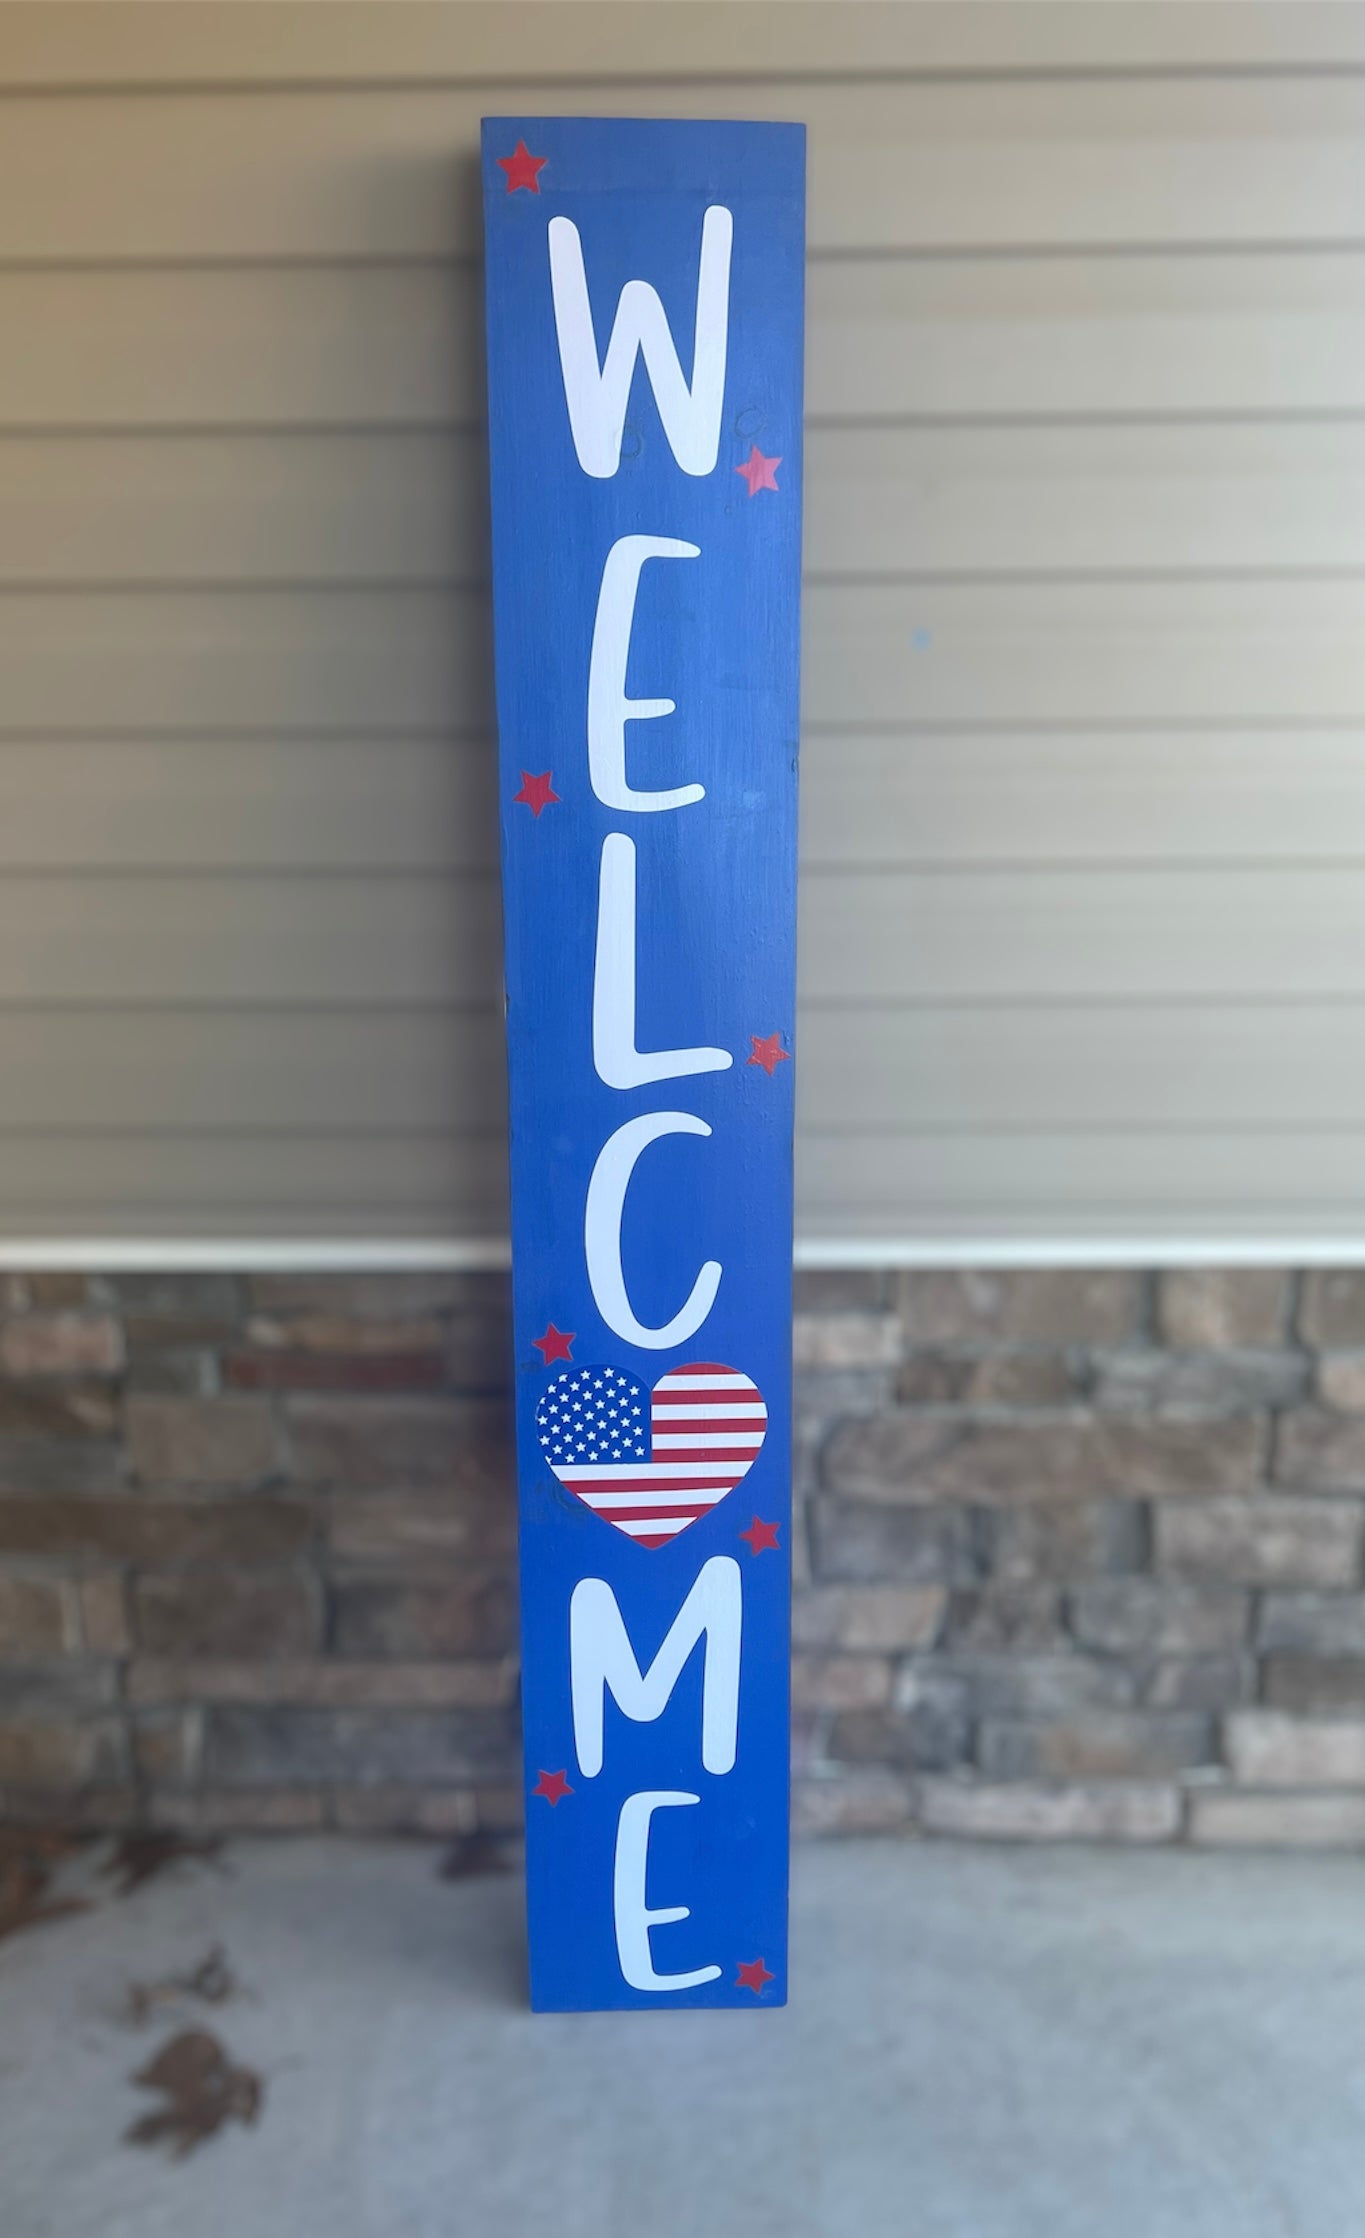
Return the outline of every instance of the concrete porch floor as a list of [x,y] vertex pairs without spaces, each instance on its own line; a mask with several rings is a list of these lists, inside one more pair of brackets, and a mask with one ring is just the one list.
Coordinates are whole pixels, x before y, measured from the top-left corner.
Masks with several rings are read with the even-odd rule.
[[[520,1887],[515,1876],[443,1883],[431,1847],[385,1841],[235,1841],[226,1873],[185,1865],[131,1897],[0,1944],[0,2229],[6,2238],[624,2238],[1203,2238],[1336,2238],[1365,2226],[1365,1859],[1162,1852],[1034,1851],[849,1841],[797,1853],[792,2008],[778,2013],[532,2018],[521,2008]],[[178,2165],[119,2142],[127,2122],[155,2102],[127,2079],[176,2027],[208,2027],[267,2083],[259,2127],[231,2126]],[[225,1946],[243,1993],[222,2006],[169,2008],[135,2031],[122,2011],[129,1983],[184,1973],[215,1939]]]

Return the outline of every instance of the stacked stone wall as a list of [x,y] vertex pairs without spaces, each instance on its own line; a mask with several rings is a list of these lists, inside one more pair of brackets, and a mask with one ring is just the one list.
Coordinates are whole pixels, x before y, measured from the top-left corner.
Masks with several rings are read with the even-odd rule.
[[[1017,1838],[1365,1845],[1365,1275],[1352,1270],[814,1272],[797,1278],[794,1743],[797,1827]],[[220,1827],[511,1830],[518,1821],[514,1540],[506,1284],[494,1275],[30,1275],[0,1277],[0,1815]]]

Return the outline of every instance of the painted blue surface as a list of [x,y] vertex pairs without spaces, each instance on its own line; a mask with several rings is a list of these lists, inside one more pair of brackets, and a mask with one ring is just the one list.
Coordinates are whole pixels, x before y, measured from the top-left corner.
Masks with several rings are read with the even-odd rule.
[[[790,1291],[803,294],[804,129],[799,126],[513,117],[485,120],[483,140],[496,653],[508,1013],[530,1940],[532,2001],[541,2010],[778,2004],[786,1995],[790,1474]],[[751,1377],[768,1409],[765,1440],[747,1476],[706,1515],[657,1548],[633,1543],[559,1482],[547,1464],[537,1412],[554,1380],[584,1365],[613,1366],[642,1386],[697,1360]],[[645,279],[659,292],[684,374],[691,370],[702,214],[715,204],[733,213],[726,370],[718,456],[709,474],[684,473],[671,451],[643,362],[636,363],[618,472],[598,479],[583,471],[571,436],[552,297],[546,229],[560,215],[578,226],[600,358],[626,282]],[[732,1771],[712,1773],[700,1761],[702,1649],[694,1651],[661,1717],[636,1723],[607,1698],[603,1769],[587,1777],[576,1754],[570,1687],[569,1602],[581,1578],[602,1578],[613,1588],[640,1670],[645,1672],[708,1556],[736,1560],[744,1598],[737,1753]],[[626,724],[626,767],[634,786],[704,785],[705,800],[663,814],[611,809],[594,796],[587,763],[586,703],[595,614],[607,552],[627,534],[683,539],[701,547],[696,560],[650,560],[641,573],[626,680],[632,696],[673,698],[674,715]],[[642,1051],[708,1044],[733,1052],[731,1069],[618,1089],[594,1070],[592,1023],[599,861],[610,833],[626,833],[638,851],[637,1042]],[[583,1234],[588,1182],[605,1141],[630,1117],[686,1111],[712,1132],[656,1141],[635,1166],[622,1217],[620,1257],[632,1304],[642,1323],[668,1323],[707,1259],[724,1268],[712,1310],[698,1333],[666,1351],[629,1345],[604,1320],[590,1290]],[[719,1965],[719,1978],[689,1990],[640,1991],[623,1977],[613,1914],[613,1857],[622,1803],[638,1791],[681,1790],[700,1800],[653,1816],[648,1848],[647,1903],[689,1906],[689,1918],[652,1929],[649,1949],[661,1973]],[[750,490],[736,471],[755,447],[778,464],[775,489]],[[544,162],[532,192],[498,166],[521,143]],[[556,799],[538,814],[517,797],[525,773],[549,772]],[[533,1342],[551,1325],[574,1333],[571,1357],[545,1363]],[[771,1068],[750,1061],[752,1038],[778,1035],[784,1055]],[[777,1552],[740,1539],[756,1517],[779,1525]],[[535,1791],[541,1772],[563,1772],[572,1791],[553,1804]],[[774,1978],[754,1991],[737,1974],[759,1958]]]

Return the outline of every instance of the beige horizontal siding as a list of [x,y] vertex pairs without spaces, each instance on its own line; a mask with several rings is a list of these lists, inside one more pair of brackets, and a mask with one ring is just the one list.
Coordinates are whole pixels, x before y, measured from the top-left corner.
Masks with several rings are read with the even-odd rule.
[[[1365,570],[1365,424],[1355,419],[1276,419],[1203,423],[813,426],[806,437],[806,555],[814,575],[1178,572]],[[303,583],[473,584],[487,578],[487,459],[477,430],[403,430],[29,435],[0,439],[0,584]]]
[[[1084,727],[1067,730],[1013,729],[820,731],[811,734],[803,757],[801,854],[804,868],[899,864],[909,867],[1143,865],[1356,862],[1365,814],[1365,723],[1336,729]],[[162,735],[0,736],[0,867],[54,871],[491,872],[496,868],[495,749],[487,738],[166,732]]]
[[[816,421],[921,417],[1344,412],[1365,410],[1365,264],[1354,249],[1166,251],[1158,247],[1138,252],[895,257],[851,255],[811,263],[807,299],[807,409]],[[473,263],[409,263],[0,269],[0,332],[24,335],[25,347],[0,353],[0,429],[476,425],[483,407],[478,272]]]
[[[478,1239],[505,1235],[507,1220],[507,1148],[504,1136],[474,1138],[429,1132],[416,1137],[313,1133],[307,1136],[161,1132],[146,1125],[131,1133],[17,1134],[6,1137],[5,1158],[14,1208],[6,1223],[6,1236],[247,1236],[269,1243],[284,1237],[423,1236],[439,1232]],[[365,1226],[356,1223],[357,1201],[366,1208]]]
[[[1330,1001],[1163,997],[1129,1005],[1062,997],[906,1004],[894,1019],[878,1006],[808,998],[799,1019],[802,1127],[856,1137],[953,1129],[1248,1131],[1305,1126],[1365,1128],[1365,995]],[[342,1008],[67,1005],[12,1010],[5,1024],[6,1068],[0,1078],[0,1130],[196,1135],[449,1137],[500,1134],[507,1120],[500,1015],[496,1007],[364,1005]]]
[[[780,77],[783,38],[774,37],[767,81],[710,79],[704,112],[715,118],[801,118],[808,128],[813,252],[1057,245],[1356,242],[1365,192],[1365,82],[1354,76],[1289,80],[1109,77],[814,83]],[[83,144],[99,149],[99,197],[48,103],[17,104],[0,139],[0,258],[34,264],[58,259],[469,258],[480,251],[476,151],[482,114],[562,112],[566,95],[555,83],[512,77],[474,87],[277,91],[251,103],[246,127],[239,93],[103,94],[81,104]],[[696,116],[699,89],[654,78],[600,82],[590,96],[594,115]]]
[[[1017,579],[938,582],[811,582],[804,596],[803,716],[809,726],[940,724],[1358,722],[1365,718],[1365,576],[1352,579]],[[344,728],[484,732],[492,719],[486,598],[451,587],[285,586],[263,590],[175,589],[13,593],[0,602],[0,730],[311,730]]]
[[1044,1260],[1049,1247],[1116,1238],[1150,1246],[1154,1256],[1193,1237],[1216,1259],[1219,1243],[1235,1249],[1253,1239],[1272,1254],[1297,1240],[1339,1248],[1361,1232],[1348,1224],[1365,1158],[1365,1130],[1311,1131],[1296,1127],[1252,1133],[1132,1130],[1085,1133],[1054,1129],[1034,1134],[1014,1128],[971,1134],[956,1129],[907,1137],[901,1133],[859,1136],[854,1156],[844,1135],[807,1131],[798,1142],[798,1194],[809,1236],[979,1246],[986,1263],[1003,1238],[1035,1242]]
[[490,873],[496,866],[496,751],[489,739],[214,734],[0,738],[0,866],[12,869],[238,871],[397,870]]
[[[537,72],[600,95],[614,80],[647,72],[654,86],[676,77],[767,83],[775,69],[773,7],[732,0],[657,0],[627,16],[612,0],[490,0],[464,6],[429,0],[387,0],[382,13],[368,0],[273,0],[268,36],[236,0],[197,0],[193,9],[169,10],[162,0],[122,0],[117,15],[96,0],[75,0],[57,9],[40,0],[10,0],[0,20],[0,87],[57,88],[410,84],[425,79],[480,82],[517,75],[533,55]],[[1140,0],[1028,0],[915,0],[841,0],[827,8],[795,6],[781,22],[781,66],[806,78],[837,72],[957,74],[964,72],[1331,67],[1365,63],[1365,24],[1343,0],[1256,0],[1181,0],[1178,8]]]
[[[1365,1153],[1365,1128],[1309,1132],[1295,1127],[1228,1137],[1221,1132],[932,1131],[862,1135],[852,1153],[846,1135],[805,1129],[798,1144],[798,1190],[807,1238],[956,1247],[977,1242],[986,1256],[1005,1239],[1032,1242],[1040,1252],[1116,1234],[1161,1251],[1191,1237],[1238,1248],[1248,1240],[1248,1204],[1256,1206],[1258,1239],[1269,1249],[1298,1240],[1339,1248],[1345,1239],[1341,1208],[1352,1203]],[[16,1196],[6,1234],[255,1238],[431,1237],[438,1232],[488,1240],[506,1232],[506,1147],[502,1138],[387,1137],[377,1160],[374,1142],[355,1137],[160,1136],[144,1130],[135,1136],[9,1137],[6,1150]],[[358,1197],[370,1215],[364,1228],[355,1222]]]
[[804,116],[811,130],[799,1226],[808,1238],[926,1249],[1365,1239],[1365,36],[1358,11],[1313,7],[827,7],[768,11],[745,6],[473,8],[221,7],[186,10],[0,10],[0,925],[0,1235],[492,1238],[506,1220],[474,140],[487,111]]
[[8,878],[0,887],[0,1003],[116,1002],[127,998],[184,1005],[492,1002],[500,987],[499,922],[495,881],[485,874],[458,879],[363,874],[292,878],[240,872],[228,874]]
[[[1119,1008],[1111,1000],[945,1003],[915,1007],[892,1032],[876,1014],[842,1004],[810,1005],[802,1018],[803,1119],[810,1132],[857,1135],[849,1164],[861,1157],[862,1138],[958,1129],[995,1134],[1145,1131],[1167,1143],[1169,1156],[1182,1129],[1229,1139],[1246,1133],[1321,1127],[1328,1112],[1335,1128],[1365,1129],[1365,1005],[1356,997],[1336,1004],[1165,998]],[[847,1090],[857,1078],[856,1109]]]
[[500,1007],[368,1005],[358,998],[345,1007],[175,1005],[148,1001],[132,1006],[98,1002],[13,1008],[4,1022],[6,1064],[0,1075],[0,1131],[77,1129],[86,1135],[154,1133],[284,1135],[465,1136],[506,1130],[506,1095]]
[[[820,734],[810,739],[803,762],[803,862],[824,864],[991,865],[1143,864],[1156,869],[1197,862],[1206,869],[1260,862],[1359,861],[1365,838],[1365,724],[1332,729],[1239,727],[1234,721],[1198,730],[1123,723],[1108,728],[935,730]],[[1211,909],[1219,908],[1220,888],[1215,879],[1205,884]]]
[[[1321,865],[1221,869],[1215,886],[1201,864],[1174,869],[1095,867],[956,870],[937,873],[878,868],[807,870],[799,906],[802,990],[810,1002],[884,1004],[1042,997],[1067,999],[1365,995],[1365,878],[1360,867]],[[492,876],[378,876],[360,871],[339,875],[10,876],[0,888],[0,1002],[89,1003],[125,999],[182,1004],[480,1004],[496,999],[500,978],[497,888]]]

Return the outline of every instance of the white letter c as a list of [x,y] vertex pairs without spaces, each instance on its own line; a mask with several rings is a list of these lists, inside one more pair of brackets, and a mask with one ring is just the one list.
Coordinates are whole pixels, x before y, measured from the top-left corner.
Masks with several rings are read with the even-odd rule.
[[620,1233],[625,1196],[637,1158],[649,1144],[668,1133],[710,1137],[711,1127],[693,1115],[678,1111],[641,1115],[625,1123],[609,1137],[598,1156],[588,1188],[585,1215],[585,1248],[589,1281],[599,1313],[618,1336],[642,1349],[666,1349],[683,1343],[698,1330],[711,1311],[723,1271],[720,1263],[709,1259],[699,1271],[689,1297],[677,1314],[662,1328],[649,1328],[638,1321],[631,1307],[621,1266]]

